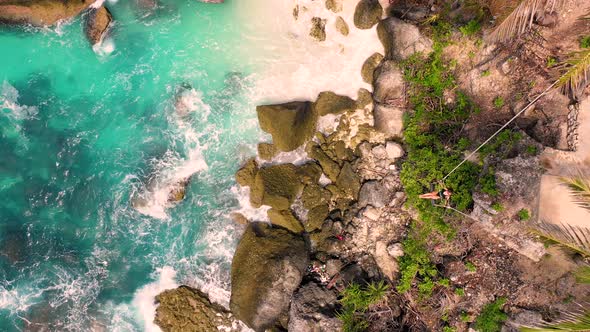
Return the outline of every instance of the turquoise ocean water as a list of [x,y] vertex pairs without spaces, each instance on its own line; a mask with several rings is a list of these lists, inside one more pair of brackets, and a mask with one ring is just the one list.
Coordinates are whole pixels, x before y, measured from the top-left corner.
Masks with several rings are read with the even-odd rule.
[[[163,270],[170,277],[176,271],[175,280],[227,291],[228,269],[236,234],[226,214],[239,204],[235,194],[233,175],[242,157],[249,154],[260,135],[248,94],[255,69],[239,55],[245,46],[234,0],[221,5],[211,5],[185,0],[163,0],[155,11],[139,11],[135,1],[106,2],[116,20],[109,39],[95,53],[84,37],[81,17],[52,29],[36,30],[0,29],[0,331],[48,329],[52,331],[104,329],[110,331],[150,330],[141,311],[150,310],[150,302]],[[193,174],[183,202],[164,211],[156,193],[158,185]],[[192,86],[187,95],[190,112],[185,118],[175,114],[174,97],[182,84]],[[151,202],[142,214],[133,208],[131,201],[139,194]]]

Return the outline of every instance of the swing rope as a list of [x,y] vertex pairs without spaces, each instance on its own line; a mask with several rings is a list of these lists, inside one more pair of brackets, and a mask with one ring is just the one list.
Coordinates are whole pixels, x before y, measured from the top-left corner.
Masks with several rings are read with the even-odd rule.
[[454,168],[445,176],[442,178],[441,183],[443,182],[453,173],[473,156],[484,146],[487,144],[496,136],[502,131],[517,118],[534,104],[543,96],[549,92],[552,88],[558,84],[558,81],[556,81],[552,84],[544,91],[536,97],[527,105],[506,123],[491,136],[485,141],[476,149],[466,157]]

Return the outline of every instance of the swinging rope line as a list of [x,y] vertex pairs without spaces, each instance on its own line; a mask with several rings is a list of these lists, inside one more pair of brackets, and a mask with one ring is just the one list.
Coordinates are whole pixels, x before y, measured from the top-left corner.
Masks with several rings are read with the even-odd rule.
[[556,81],[551,85],[544,91],[536,97],[527,105],[506,123],[491,136],[485,141],[475,150],[466,157],[452,170],[440,181],[443,182],[454,172],[474,155],[484,146],[487,144],[511,123],[531,106],[539,100],[543,96],[553,88],[559,81]]

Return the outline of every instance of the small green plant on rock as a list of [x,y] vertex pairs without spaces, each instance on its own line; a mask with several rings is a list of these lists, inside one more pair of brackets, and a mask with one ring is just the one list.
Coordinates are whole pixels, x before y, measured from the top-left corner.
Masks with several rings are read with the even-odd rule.
[[477,318],[474,325],[475,330],[481,332],[497,332],[501,331],[502,323],[507,320],[508,316],[502,310],[505,303],[507,299],[500,297],[495,301],[486,305],[483,309],[481,313]]
[[530,219],[530,214],[528,210],[523,208],[524,209],[519,210],[517,214],[518,219],[521,221],[526,221]]
[[470,272],[475,272],[477,269],[475,265],[471,262],[467,262],[465,265],[466,269]]
[[502,204],[498,202],[494,202],[491,206],[491,208],[498,212],[500,212],[504,211],[504,208]]
[[472,36],[476,34],[480,31],[481,31],[481,24],[479,20],[477,19],[473,19],[470,21],[465,25],[461,27],[459,27],[459,29],[464,36]]
[[341,298],[339,301],[342,306],[342,311],[336,316],[342,321],[344,332],[360,332],[364,331],[368,328],[369,324],[364,315],[371,305],[376,303],[383,299],[389,287],[388,285],[381,281],[377,283],[369,283],[366,287],[362,287],[358,283],[353,283],[346,287],[341,293]]
[[493,104],[495,108],[499,109],[503,107],[505,103],[504,99],[500,96],[498,96],[493,100]]
[[582,37],[580,40],[580,48],[590,48],[590,35],[588,36]]

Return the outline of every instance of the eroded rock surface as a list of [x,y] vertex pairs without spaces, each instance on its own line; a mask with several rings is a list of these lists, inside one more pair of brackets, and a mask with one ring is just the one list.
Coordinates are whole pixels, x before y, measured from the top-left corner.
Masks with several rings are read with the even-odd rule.
[[16,0],[0,0],[0,22],[11,24],[28,24],[36,26],[50,26],[56,24],[58,21],[70,19],[78,15],[92,4],[95,0],[42,0],[38,1]]

